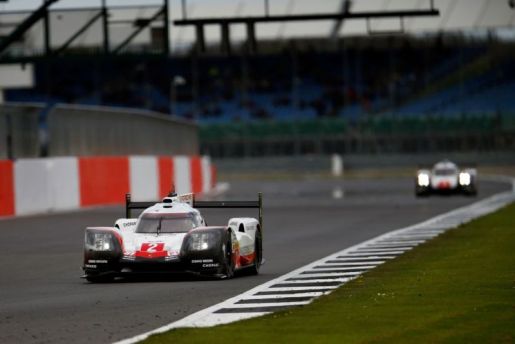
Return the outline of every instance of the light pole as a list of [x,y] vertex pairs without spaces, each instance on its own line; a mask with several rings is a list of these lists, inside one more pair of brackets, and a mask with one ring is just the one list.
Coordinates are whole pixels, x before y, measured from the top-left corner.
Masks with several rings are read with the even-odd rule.
[[171,115],[177,115],[177,86],[181,86],[186,84],[186,79],[179,75],[175,75],[177,76],[174,76],[171,82],[170,93],[170,102],[169,111]]

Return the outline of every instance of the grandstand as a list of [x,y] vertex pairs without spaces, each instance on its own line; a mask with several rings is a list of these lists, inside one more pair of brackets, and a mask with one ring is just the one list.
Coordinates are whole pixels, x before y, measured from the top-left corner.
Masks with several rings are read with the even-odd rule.
[[[224,17],[224,11],[203,7],[204,13],[196,13],[191,7],[171,8],[172,30],[168,34],[168,0],[161,5],[112,7],[69,9],[50,9],[48,13],[54,38],[18,41],[0,56],[0,62],[32,62],[35,72],[35,86],[28,89],[4,89],[4,99],[9,102],[40,102],[139,108],[196,120],[201,124],[201,149],[215,156],[271,155],[343,152],[364,153],[387,151],[470,150],[511,149],[515,108],[515,40],[512,36],[515,13],[506,1],[479,1],[464,11],[465,2],[460,0],[383,2],[379,7],[368,1],[330,1],[316,8],[304,1],[291,2],[281,13],[281,7],[271,0],[263,16],[257,16],[261,10],[254,4],[236,8],[237,15]],[[0,18],[24,20],[36,12],[0,12]],[[59,21],[80,31],[68,39],[57,29]],[[218,40],[209,25],[221,25]],[[34,26],[25,33],[31,38],[41,27]],[[236,25],[246,25],[247,38]],[[306,29],[299,28],[298,20],[306,20]],[[100,20],[109,11],[109,24]],[[279,28],[274,37],[270,25]],[[102,40],[102,28],[110,34]],[[306,31],[321,32],[317,34],[301,34]],[[365,20],[355,23],[365,13]],[[232,8],[227,0],[224,8]]]

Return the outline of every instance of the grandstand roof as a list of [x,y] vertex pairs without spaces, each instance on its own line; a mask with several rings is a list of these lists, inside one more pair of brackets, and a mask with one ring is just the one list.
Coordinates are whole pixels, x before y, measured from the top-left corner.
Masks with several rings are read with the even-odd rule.
[[[378,11],[419,10],[429,8],[432,2],[441,15],[433,17],[425,17],[405,18],[402,24],[404,32],[415,33],[479,29],[508,28],[511,33],[515,24],[515,11],[509,4],[509,0],[352,0],[351,12]],[[267,12],[265,8],[266,0],[185,0],[187,6],[185,10],[188,19],[254,16],[264,16],[266,12],[272,15],[293,15],[339,13],[342,8],[342,0],[326,0],[322,1],[304,0],[268,0],[269,5]],[[332,19],[306,22],[260,23],[256,26],[256,35],[258,40],[267,40],[309,37],[327,37],[334,29],[335,23]],[[358,35],[400,32],[402,22],[396,18],[387,19],[357,20],[346,20],[337,31],[340,36]],[[121,18],[125,16],[144,16],[153,8],[163,4],[160,0],[145,1],[141,0],[109,0],[107,5],[112,6],[111,13],[113,18]],[[176,26],[171,23],[171,42],[173,48],[189,47],[195,41],[195,27]],[[6,11],[21,10],[33,10],[41,4],[41,0],[13,0],[0,4],[0,22],[5,21]],[[62,0],[51,9],[95,7],[100,6],[100,0]],[[205,38],[207,43],[218,43],[221,39],[220,27],[211,24],[205,28]],[[182,19],[183,12],[180,0],[170,0],[170,22]],[[236,42],[246,39],[246,27],[241,24],[233,24],[231,28],[231,39]],[[87,34],[91,36],[90,41],[98,40],[98,33],[84,33],[80,41],[87,45]],[[121,5],[135,6],[131,9],[115,9]],[[91,16],[92,12],[84,11],[85,16]],[[59,27],[59,32],[68,32],[64,28]],[[141,38],[151,33],[144,31]],[[67,16],[61,13],[61,18]]]

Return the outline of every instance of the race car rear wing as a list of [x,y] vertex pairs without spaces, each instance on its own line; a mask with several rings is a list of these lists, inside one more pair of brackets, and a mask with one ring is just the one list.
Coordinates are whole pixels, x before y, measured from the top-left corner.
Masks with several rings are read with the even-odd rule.
[[[258,220],[262,231],[263,229],[263,203],[262,194],[261,191],[258,195],[258,201],[198,201],[193,198],[193,208],[209,208],[214,209],[225,208],[229,209],[230,208],[234,209],[237,208],[241,209],[245,208],[247,209],[251,208],[258,209],[259,213],[259,217]],[[130,193],[126,193],[126,218],[131,218],[131,209],[145,209],[154,205],[160,202],[135,202],[131,201],[131,197]]]

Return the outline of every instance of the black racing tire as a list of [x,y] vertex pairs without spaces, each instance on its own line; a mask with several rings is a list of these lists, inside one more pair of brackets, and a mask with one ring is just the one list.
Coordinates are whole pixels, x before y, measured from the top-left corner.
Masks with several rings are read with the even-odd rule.
[[420,187],[415,181],[414,193],[416,198],[428,196],[429,192],[428,188]]
[[477,195],[477,190],[475,189],[473,189],[468,191],[464,194],[467,196],[472,197],[476,197]]
[[416,190],[415,192],[415,196],[418,198],[425,197],[429,196],[429,193],[426,191],[420,191]]
[[232,253],[232,245],[231,232],[228,232],[228,238],[226,239],[225,246],[223,263],[222,272],[222,278],[229,279],[233,277],[235,268]]
[[114,276],[112,275],[106,274],[108,275],[90,275],[86,276],[86,280],[91,283],[108,283],[113,281],[114,280]]
[[261,232],[259,229],[256,231],[255,238],[255,254],[256,252],[254,263],[249,269],[250,274],[254,275],[258,275],[259,274],[259,270],[262,262],[262,241]]
[[461,187],[460,189],[462,193],[463,194],[468,197],[473,197],[477,196],[478,190],[476,186],[477,185],[473,183],[470,185]]

